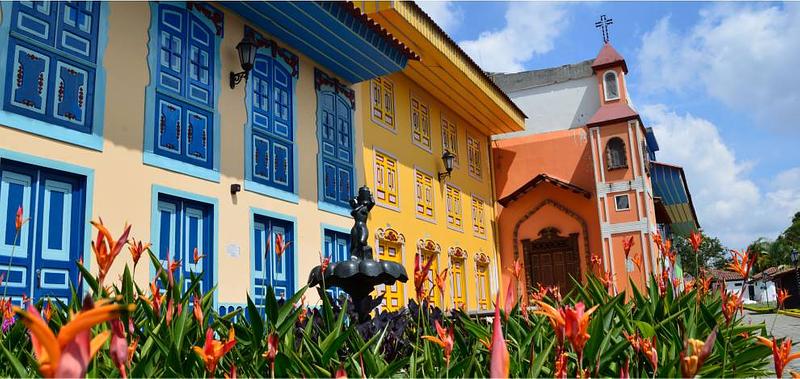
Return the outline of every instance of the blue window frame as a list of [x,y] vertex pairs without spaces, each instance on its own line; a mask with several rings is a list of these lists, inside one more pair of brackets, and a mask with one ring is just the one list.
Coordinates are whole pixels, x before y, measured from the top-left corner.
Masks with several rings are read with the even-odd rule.
[[[174,274],[176,278],[184,276],[184,289],[188,287],[192,275],[199,277],[201,281],[200,290],[204,293],[208,292],[214,284],[214,230],[213,205],[166,194],[158,193],[157,201],[153,242],[154,249],[166,268],[168,255],[172,261],[181,260],[180,272]],[[204,256],[195,263],[193,254],[196,247],[200,256]]]
[[216,110],[219,78],[217,70],[219,66],[218,55],[220,36],[215,33],[215,25],[194,6],[190,9],[183,5],[157,3],[150,6],[155,18],[151,21],[150,67],[153,74],[147,96],[145,151],[145,163],[152,164],[175,171],[211,180],[218,181],[218,173],[209,173],[218,170],[218,152],[219,122]]
[[246,179],[245,188],[264,194],[296,202],[295,189],[295,114],[295,88],[298,75],[297,56],[249,28],[245,28],[245,34],[252,34],[259,48],[247,84],[248,121],[245,145]]
[[316,69],[315,74],[315,84],[317,88],[317,98],[318,106],[317,117],[319,141],[320,191],[320,202],[324,202],[344,209],[348,208],[348,203],[353,194],[354,168],[353,129],[352,125],[354,104],[354,92],[349,88],[335,79]]
[[[253,300],[258,308],[263,310],[266,302],[267,287],[272,287],[276,298],[284,301],[294,295],[295,289],[295,242],[294,222],[258,214],[253,214],[252,227],[252,244],[253,248],[251,278]],[[275,249],[277,235],[281,235],[286,243],[291,242],[282,255],[278,256]]]
[[100,2],[14,2],[1,5],[5,20],[2,26],[2,44],[5,56],[2,62],[4,77],[2,96],[3,111],[44,122],[31,124],[29,120],[15,118],[9,114],[0,115],[0,121],[9,126],[22,129],[49,137],[98,149],[102,148],[100,120],[102,113],[104,84],[98,58],[104,45],[100,43],[100,29],[105,27],[101,11],[105,5]]
[[[324,255],[331,258],[331,263],[343,261],[349,259],[350,255],[349,251],[350,247],[350,235],[346,233],[341,232],[328,229],[324,229],[323,233],[324,237],[323,246]],[[348,295],[343,290],[338,287],[330,287],[327,290],[332,299],[337,300]]]
[[[48,297],[68,302],[71,296],[71,285],[80,292],[80,285],[75,262],[83,253],[86,198],[86,177],[5,159],[0,162],[0,271],[5,277],[0,289],[5,290],[15,303],[19,304],[24,294],[36,299]],[[24,210],[24,217],[30,220],[23,225],[18,236],[15,225],[15,216],[20,205]]]

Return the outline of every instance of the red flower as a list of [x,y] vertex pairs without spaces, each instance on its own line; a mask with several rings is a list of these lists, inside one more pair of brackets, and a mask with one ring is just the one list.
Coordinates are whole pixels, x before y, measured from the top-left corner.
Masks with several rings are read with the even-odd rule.
[[554,377],[559,379],[563,379],[567,378],[567,374],[568,354],[565,352],[563,352],[557,356],[554,366]]
[[523,268],[522,262],[518,259],[516,259],[513,263],[512,267],[507,268],[515,278],[518,282],[520,280],[521,272]]
[[320,268],[321,276],[324,277],[326,271],[330,263],[331,258],[330,257],[326,257],[323,259],[321,252],[319,252],[320,260]]
[[623,249],[625,254],[626,260],[629,256],[630,251],[635,244],[634,241],[634,236],[629,236],[623,240]]
[[563,307],[562,313],[564,317],[565,327],[565,336],[580,357],[584,347],[590,336],[587,332],[591,313],[597,309],[597,305],[584,312],[585,306],[582,302],[578,302],[574,307]]
[[536,301],[535,303],[539,306],[540,310],[533,312],[548,317],[550,324],[556,335],[556,342],[561,346],[563,345],[566,325],[564,310],[564,308],[558,309],[558,310],[550,305],[542,301]]
[[641,253],[633,256],[634,257],[630,259],[632,261],[641,273],[643,270],[643,264],[642,255]]
[[495,312],[493,320],[493,328],[490,358],[490,378],[507,378],[509,375],[510,357],[507,349],[506,342],[503,336],[502,328],[502,324],[499,307],[499,291],[496,296],[495,308]]
[[443,349],[446,363],[449,366],[450,359],[454,344],[454,329],[452,326],[446,329],[441,326],[438,320],[435,320],[435,326],[437,333],[438,337],[432,336],[422,336],[422,338],[434,343],[441,347]]
[[516,304],[517,299],[516,292],[516,287],[514,282],[509,281],[507,289],[506,296],[504,304],[504,310],[506,321]]
[[724,280],[720,287],[722,303],[722,312],[727,324],[729,325],[733,319],[735,315],[735,313],[741,309],[743,305],[743,302],[739,295],[735,293],[728,294],[725,288],[725,283]]
[[424,285],[427,280],[429,271],[431,266],[434,262],[435,256],[431,255],[427,262],[422,267],[421,265],[422,257],[418,252],[415,256],[414,279],[414,283],[415,287],[417,300],[421,302],[426,299],[427,295],[425,290]]
[[741,275],[744,279],[746,281],[753,266],[755,262],[756,254],[749,251],[731,250],[731,261],[728,265],[728,268],[736,272]]
[[699,248],[702,242],[703,238],[702,234],[698,232],[693,231],[690,233],[689,242],[690,242],[695,253],[699,253]]
[[194,346],[193,349],[198,356],[204,361],[207,372],[213,375],[218,364],[221,358],[235,346],[236,342],[235,333],[233,327],[230,328],[228,340],[223,343],[222,341],[214,339],[214,331],[209,327],[206,332],[206,337],[204,347]]
[[204,317],[202,309],[201,300],[199,296],[193,296],[193,311],[194,317],[197,321],[198,323],[202,325],[203,323],[203,319]]
[[92,242],[91,246],[96,258],[99,267],[98,282],[102,283],[116,258],[128,239],[131,227],[130,225],[126,225],[123,232],[116,241],[100,219],[99,222],[91,221],[91,224],[98,229],[98,234],[96,240]]
[[443,269],[440,273],[436,275],[435,282],[436,285],[443,299],[447,280],[448,268]]
[[344,365],[342,364],[340,364],[340,366],[335,373],[334,378],[337,379],[346,379],[348,378],[346,370],[344,369]]
[[47,323],[49,323],[51,319],[52,315],[52,309],[51,302],[48,300],[43,308],[43,316]]
[[134,238],[130,238],[132,239],[127,243],[129,244],[128,248],[131,254],[134,264],[134,270],[144,251],[149,250],[151,243],[144,243],[141,241],[137,242]]
[[784,308],[784,303],[787,298],[791,296],[786,288],[782,288],[778,290],[777,295],[777,300],[779,310]]
[[593,254],[592,253],[591,260],[591,265],[599,270],[603,269],[602,268],[602,258],[599,256],[601,255]]
[[25,222],[26,222],[30,219],[23,218],[24,212],[22,205],[20,205],[16,213],[15,222],[15,227],[17,231],[20,231]]
[[775,374],[778,378],[782,378],[784,368],[793,360],[800,358],[800,353],[791,353],[792,344],[791,339],[787,338],[783,340],[783,342],[779,344],[774,337],[770,340],[760,336],[757,337],[760,343],[772,349],[775,370]]
[[196,246],[193,251],[193,258],[194,264],[197,264],[203,258],[207,256],[199,254],[198,248]]
[[123,378],[127,378],[126,367],[128,360],[128,346],[124,331],[124,325],[120,320],[116,319],[110,322],[111,326],[111,341],[109,347],[109,355]]
[[713,330],[706,340],[702,341],[694,339],[689,339],[685,351],[680,353],[681,361],[681,371],[684,378],[694,378],[702,367],[704,362],[712,351],[716,336],[716,330]]
[[275,253],[278,258],[280,258],[289,247],[292,243],[291,241],[287,242],[284,241],[284,235],[280,233],[275,234]]

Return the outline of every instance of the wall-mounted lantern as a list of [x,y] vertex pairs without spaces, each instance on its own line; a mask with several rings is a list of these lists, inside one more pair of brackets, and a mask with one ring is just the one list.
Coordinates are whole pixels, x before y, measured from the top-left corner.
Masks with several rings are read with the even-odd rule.
[[443,162],[445,168],[445,172],[438,173],[438,177],[440,181],[444,178],[449,177],[453,169],[454,163],[456,156],[452,153],[446,150],[445,150],[441,158]]
[[257,48],[256,42],[251,34],[247,33],[237,45],[236,48],[241,66],[243,71],[238,73],[230,72],[230,87],[232,89],[242,81],[242,79],[247,80],[249,72],[253,67]]
[[231,184],[230,188],[230,192],[233,196],[234,195],[241,191],[241,185],[239,184]]

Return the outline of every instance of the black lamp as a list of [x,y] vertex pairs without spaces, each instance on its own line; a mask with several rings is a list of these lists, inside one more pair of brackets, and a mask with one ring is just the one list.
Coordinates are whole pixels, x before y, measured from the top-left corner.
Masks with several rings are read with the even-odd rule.
[[456,156],[452,153],[446,150],[445,150],[441,158],[443,162],[445,168],[445,172],[438,173],[438,177],[440,181],[444,178],[449,177],[453,169],[454,163]]
[[230,87],[232,89],[244,79],[245,81],[248,77],[249,71],[253,68],[257,47],[256,42],[251,34],[247,33],[237,45],[236,47],[240,63],[243,71],[238,73],[230,72]]

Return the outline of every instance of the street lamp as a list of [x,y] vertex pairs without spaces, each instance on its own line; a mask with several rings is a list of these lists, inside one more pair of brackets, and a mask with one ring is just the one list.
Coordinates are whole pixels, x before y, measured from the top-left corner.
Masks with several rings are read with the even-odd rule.
[[250,71],[253,67],[256,53],[258,47],[252,33],[247,33],[237,45],[236,48],[241,66],[243,71],[238,73],[230,72],[230,86],[232,90],[236,85],[240,83],[242,79],[247,79]]
[[452,153],[446,150],[445,150],[441,158],[443,162],[445,168],[445,172],[438,173],[438,177],[440,181],[444,178],[449,177],[453,169],[454,163],[456,156]]

